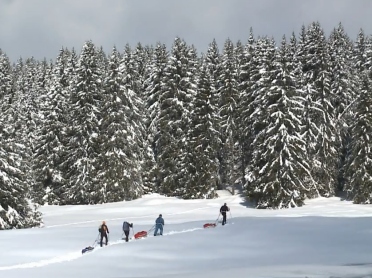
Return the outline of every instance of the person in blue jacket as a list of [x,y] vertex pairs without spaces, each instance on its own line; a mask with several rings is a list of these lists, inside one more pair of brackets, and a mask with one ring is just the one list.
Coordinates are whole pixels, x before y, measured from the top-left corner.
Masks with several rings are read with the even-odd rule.
[[157,219],[156,218],[155,225],[155,229],[154,236],[156,236],[158,232],[158,230],[160,230],[160,234],[161,236],[163,232],[164,220],[162,217],[162,215],[161,213]]

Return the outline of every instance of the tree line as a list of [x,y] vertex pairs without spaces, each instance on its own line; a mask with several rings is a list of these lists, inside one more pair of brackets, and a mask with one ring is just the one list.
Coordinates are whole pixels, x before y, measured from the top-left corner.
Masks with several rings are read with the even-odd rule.
[[255,37],[252,29],[246,42],[226,40],[221,51],[214,39],[206,52],[199,54],[194,46],[177,37],[169,50],[160,42],[154,46],[126,45],[121,52],[115,46],[109,55],[91,41],[87,41],[78,55],[74,49],[62,48],[54,61],[37,61],[33,58],[19,59],[13,64],[4,52],[0,52],[0,229],[31,227],[41,224],[41,216],[35,205],[49,204],[60,205],[93,204],[136,199],[147,193],[155,193],[187,199],[216,197],[216,190],[228,187],[242,192],[255,208],[284,208],[301,206],[307,198],[341,196],[358,203],[369,204],[372,198],[371,132],[372,39],[361,30],[354,42],[349,38],[340,23],[327,38],[317,21],[277,43],[270,36]]

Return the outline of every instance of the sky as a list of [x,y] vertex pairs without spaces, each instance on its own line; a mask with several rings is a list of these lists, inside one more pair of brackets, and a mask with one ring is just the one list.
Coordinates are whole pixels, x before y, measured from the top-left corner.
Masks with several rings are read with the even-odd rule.
[[[297,208],[278,210],[255,210],[238,195],[232,196],[224,191],[218,191],[219,198],[211,200],[184,200],[152,194],[132,201],[96,205],[64,206],[43,206],[39,209],[43,212],[44,226],[40,228],[0,231],[0,277],[15,278],[106,277],[200,278],[210,277],[217,278],[235,277],[272,278],[331,278],[371,278],[372,272],[372,220],[372,205],[356,205],[349,201],[343,201],[336,197],[307,200],[305,206]],[[122,222],[125,220],[134,224],[130,236],[142,230],[149,232],[160,212],[165,220],[163,236],[154,237],[150,232],[147,238],[125,242],[122,238]],[[98,226],[104,219],[110,231],[108,245],[101,248],[96,242]],[[227,225],[221,226],[218,213],[221,206],[225,201],[231,210],[227,215]],[[217,227],[206,229],[202,228],[204,223],[217,223]],[[88,246],[96,247],[92,251],[82,255],[82,249]]]
[[248,39],[250,27],[256,36],[273,36],[277,42],[285,35],[289,36],[293,32],[298,35],[302,26],[318,20],[327,34],[341,22],[349,36],[354,40],[362,27],[366,34],[372,34],[372,18],[370,14],[372,7],[372,1],[368,0],[235,0],[189,0],[185,1],[167,0],[78,0],[60,0],[56,1],[44,0],[0,0],[0,49],[8,55],[12,62],[20,58],[55,59],[62,47],[73,48],[79,53],[85,41],[90,40],[98,47],[102,46],[106,53],[110,53],[114,45],[121,51],[128,42],[132,47],[139,42],[144,45],[154,45],[158,42],[165,43],[169,48],[176,37],[182,38],[189,44],[194,44],[199,53],[205,52],[210,42],[215,38],[221,48],[224,41],[228,38],[234,41],[240,40],[244,42]]

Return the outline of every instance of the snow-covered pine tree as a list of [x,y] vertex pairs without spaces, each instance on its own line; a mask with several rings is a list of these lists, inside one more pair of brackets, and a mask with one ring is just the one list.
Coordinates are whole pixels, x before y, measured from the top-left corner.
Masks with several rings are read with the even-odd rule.
[[100,123],[100,134],[101,150],[99,162],[102,164],[98,167],[97,176],[102,187],[100,189],[103,198],[102,202],[112,202],[133,199],[141,195],[141,185],[137,175],[137,158],[131,148],[133,144],[133,127],[130,119],[129,119],[131,107],[132,106],[130,97],[123,83],[123,78],[119,70],[120,64],[120,55],[115,46],[109,59],[108,73],[104,81],[104,103],[102,109],[102,119]]
[[141,128],[142,130],[140,139],[141,145],[141,173],[143,193],[148,193],[153,192],[156,180],[157,172],[156,164],[154,159],[153,141],[149,136],[148,124],[150,121],[150,116],[148,108],[147,110],[148,95],[146,90],[148,85],[146,82],[150,77],[151,73],[150,71],[152,62],[153,47],[147,46],[143,47],[141,43],[138,43],[132,55],[134,68],[136,73],[136,78],[134,91],[136,91],[137,96],[140,101],[139,106],[141,114]]
[[98,48],[100,49],[95,50],[97,51],[98,69],[99,67],[102,73],[102,77],[104,78],[106,77],[106,73],[108,68],[108,58],[102,46]]
[[[249,151],[247,155],[249,159],[245,172],[245,180],[246,182],[244,187],[247,194],[250,190],[254,190],[255,185],[250,182],[258,178],[254,176],[255,171],[253,167],[263,167],[266,162],[264,157],[259,158],[256,154],[256,145],[259,144],[256,140],[257,136],[266,129],[267,123],[264,116],[266,111],[261,110],[264,108],[263,99],[265,90],[271,86],[270,83],[273,78],[272,73],[274,57],[275,57],[275,45],[274,41],[266,37],[258,37],[253,46],[249,43],[246,51],[250,48],[250,62],[247,71],[249,74],[246,83],[243,87],[244,89],[242,93],[242,110],[241,115],[242,119],[246,124],[246,128],[243,133],[246,137],[248,142]],[[262,161],[254,161],[255,158],[258,158]]]
[[63,167],[67,155],[66,150],[66,135],[69,124],[69,112],[70,102],[68,75],[66,70],[69,57],[69,53],[66,49],[61,49],[52,72],[50,83],[50,87],[47,93],[41,96],[41,112],[43,121],[41,127],[37,130],[34,150],[33,155],[33,169],[35,176],[35,197],[37,202],[41,204],[45,203],[52,204],[63,204],[64,188],[65,183],[64,178],[66,171]]
[[336,119],[342,116],[349,105],[355,97],[354,94],[356,84],[356,80],[351,77],[354,75],[353,64],[353,44],[345,32],[341,22],[331,33],[328,44],[330,56],[331,87],[332,92],[335,97],[331,102],[336,110]]
[[274,79],[273,74],[273,66],[275,54],[275,45],[274,41],[266,37],[256,39],[253,46],[252,40],[246,45],[247,60],[251,61],[246,65],[246,69],[242,70],[247,76],[240,78],[246,82],[241,83],[242,92],[241,95],[241,111],[240,115],[241,119],[245,124],[245,128],[243,134],[247,140],[249,150],[245,155],[250,159],[245,170],[245,183],[244,188],[248,197],[256,187],[255,181],[259,178],[258,175],[259,171],[267,162],[264,157],[260,157],[257,153],[260,148],[260,142],[257,138],[260,133],[264,132],[267,125],[267,118],[265,110],[265,91],[271,87],[271,83]]
[[[257,135],[253,144],[254,152],[252,163],[254,172],[249,176],[255,178],[250,180],[251,186],[247,188],[248,196],[259,208],[283,208],[301,206],[309,190],[309,184],[305,182],[310,179],[310,167],[307,159],[305,142],[301,139],[301,122],[302,100],[301,95],[296,88],[296,81],[291,53],[284,36],[280,48],[276,53],[272,68],[270,64],[270,59],[266,61],[267,65],[262,68],[263,76],[262,82],[268,87],[262,89],[259,113],[262,120],[267,124],[264,130]],[[274,48],[269,46],[267,58],[271,57]]]
[[134,161],[131,162],[136,166],[133,168],[131,173],[133,181],[135,181],[137,187],[136,192],[141,195],[143,194],[143,182],[142,177],[148,173],[143,173],[143,165],[146,159],[145,156],[148,153],[149,147],[146,137],[146,131],[145,124],[146,120],[145,105],[145,97],[143,91],[142,77],[140,76],[138,71],[139,67],[136,61],[136,52],[132,51],[131,47],[127,44],[124,49],[124,51],[120,62],[119,71],[123,79],[123,87],[126,96],[129,102],[125,106],[127,116],[130,122],[130,126],[129,128],[131,135],[131,140],[127,143],[130,143],[129,149],[130,147]]
[[219,156],[220,164],[220,177],[223,188],[226,189],[226,186],[235,187],[235,185],[239,179],[239,170],[237,162],[240,157],[238,151],[237,138],[237,115],[239,104],[238,82],[237,69],[237,64],[234,46],[231,40],[229,39],[225,41],[223,52],[221,59],[221,74],[219,78],[221,82],[221,85],[219,89],[220,100],[219,107],[219,115],[221,119],[220,124],[220,133],[222,144],[223,144],[221,152]]
[[234,52],[236,64],[236,70],[237,90],[238,92],[237,97],[238,101],[235,108],[237,112],[235,113],[236,117],[235,122],[236,122],[234,140],[232,141],[236,142],[234,145],[234,175],[235,179],[231,191],[234,195],[236,189],[241,190],[244,180],[246,163],[246,159],[244,155],[244,150],[245,142],[243,138],[243,130],[245,126],[240,120],[240,116],[241,106],[242,105],[241,100],[240,83],[241,85],[241,73],[242,65],[246,63],[245,60],[245,47],[239,39],[235,46]]
[[351,152],[347,159],[347,164],[345,172],[346,181],[345,185],[345,189],[347,193],[347,197],[356,203],[363,204],[372,204],[372,142],[371,138],[372,130],[372,113],[371,109],[372,105],[372,82],[367,72],[361,73],[361,80],[360,89],[353,118],[353,124],[351,127],[352,140],[351,145]]
[[213,79],[210,75],[208,68],[208,64],[204,62],[201,67],[197,85],[198,89],[193,101],[193,112],[191,115],[191,126],[189,131],[188,154],[192,159],[188,165],[188,175],[186,183],[185,191],[183,195],[184,198],[211,198],[215,197],[215,192],[217,188],[218,172],[218,166],[217,152],[219,139],[219,135],[216,129],[216,122],[218,111],[212,100],[213,98],[213,87],[211,83]]
[[187,64],[186,76],[184,85],[186,89],[186,93],[191,103],[184,106],[189,110],[188,115],[184,115],[183,124],[189,128],[185,129],[186,139],[184,140],[182,145],[183,149],[183,155],[180,161],[180,168],[183,169],[184,173],[179,180],[179,184],[182,185],[179,195],[186,199],[204,197],[211,197],[211,189],[205,189],[205,185],[201,184],[202,185],[197,184],[196,180],[198,180],[199,175],[195,171],[195,158],[199,156],[195,151],[193,144],[191,143],[194,136],[194,126],[192,121],[195,107],[193,101],[195,99],[197,92],[197,81],[199,73],[199,61],[196,48],[193,44],[187,48],[186,56]]
[[220,78],[222,68],[221,67],[221,57],[217,43],[215,39],[213,39],[213,40],[209,45],[207,52],[205,56],[205,61],[202,62],[206,64],[206,65],[210,79],[211,87],[212,94],[213,96],[211,100],[212,104],[217,107],[219,103],[219,89],[222,84],[222,83],[219,78]]
[[[169,196],[178,196],[184,193],[184,184],[180,184],[180,180],[188,177],[187,169],[183,168],[185,162],[190,160],[184,156],[188,156],[187,137],[190,125],[191,102],[195,95],[195,79],[190,75],[195,70],[190,68],[190,55],[189,48],[184,40],[176,38],[172,47],[171,54],[166,67],[164,71],[165,75],[161,85],[161,94],[159,100],[160,106],[159,125],[159,138],[156,142],[157,155],[157,159],[159,170],[159,178],[161,182],[159,192]],[[192,61],[191,65],[195,65]]]
[[255,41],[252,28],[251,27],[249,38],[243,50],[242,56],[240,59],[238,73],[238,86],[240,102],[239,109],[237,115],[238,119],[237,123],[239,132],[238,140],[241,150],[241,156],[240,160],[242,180],[241,181],[242,185],[246,185],[245,172],[252,158],[252,153],[253,151],[251,147],[255,136],[253,128],[255,120],[251,119],[251,115],[254,111],[250,109],[255,107],[251,105],[254,101],[254,95],[252,90],[254,83],[252,80],[252,74],[255,68],[254,55]]
[[74,48],[70,51],[66,49],[65,50],[68,54],[68,60],[66,70],[66,82],[69,84],[70,88],[70,94],[73,90],[73,88],[76,76],[76,71],[78,63],[78,57]]
[[91,204],[102,203],[104,200],[101,189],[103,186],[97,178],[97,168],[100,164],[99,160],[101,151],[100,132],[100,126],[102,103],[102,74],[101,70],[98,66],[98,58],[96,49],[92,41],[87,41],[83,46],[76,68],[74,79],[71,84],[71,97],[72,107],[70,124],[71,128],[68,132],[68,159],[66,166],[69,170],[66,176],[65,204]]
[[[218,109],[220,101],[220,88],[222,84],[220,79],[222,67],[221,66],[221,55],[217,43],[215,39],[209,44],[209,45],[204,61],[210,80],[211,92],[211,96],[210,103],[211,107],[215,107]],[[216,138],[218,146],[216,150],[216,155],[218,159],[218,164],[222,158],[221,159],[222,153],[222,139],[220,135]],[[221,130],[220,126],[221,122],[219,115],[219,113],[215,113],[214,125],[217,132]],[[219,164],[219,169],[218,168],[219,173],[217,181],[217,189],[221,189],[223,186],[220,177],[221,169]]]
[[367,62],[367,57],[369,41],[371,41],[366,36],[363,29],[360,29],[356,40],[355,43],[353,55],[353,60],[354,68],[357,72],[362,73],[363,73],[370,68]]
[[357,90],[357,75],[355,69],[353,69],[353,61],[352,57],[353,51],[353,46],[351,41],[345,32],[341,23],[331,33],[328,44],[330,56],[331,90],[333,96],[335,97],[331,99],[335,111],[336,127],[337,132],[336,133],[340,138],[336,141],[340,144],[337,147],[339,159],[338,168],[338,174],[336,190],[338,192],[343,191],[344,183],[345,182],[344,175],[345,160],[348,153],[350,153],[350,143],[351,139],[350,128],[352,121],[351,115],[353,102],[355,98],[355,93]]
[[144,91],[145,93],[145,79],[147,75],[147,70],[151,60],[151,56],[149,56],[152,52],[149,48],[143,47],[141,43],[138,43],[135,48],[132,55],[134,68],[137,75],[136,80],[136,86],[135,90],[140,98],[143,99],[145,98]]
[[302,64],[299,56],[300,54],[298,41],[294,32],[292,32],[291,36],[290,36],[288,48],[289,54],[291,58],[292,64],[292,68],[293,74],[296,80],[296,88],[299,90],[303,89],[302,88],[301,84],[302,78],[301,80],[302,68]]
[[29,169],[27,172],[27,180],[30,180],[29,185],[33,188],[31,197],[34,198],[34,194],[42,194],[43,190],[41,190],[37,193],[36,192],[36,179],[33,155],[35,153],[35,149],[38,142],[37,138],[37,134],[43,126],[43,116],[41,112],[42,100],[43,96],[45,96],[49,90],[50,86],[51,74],[53,67],[53,62],[48,63],[45,58],[44,60],[36,62],[35,77],[34,75],[33,94],[30,102],[32,109],[31,118],[34,123],[35,127],[30,136],[29,140],[30,144],[29,163]]
[[332,103],[333,95],[331,89],[330,58],[326,39],[318,21],[308,26],[303,47],[304,54],[302,58],[303,70],[304,98],[306,99],[303,119],[307,120],[303,131],[308,149],[309,158],[312,163],[312,176],[315,182],[312,192],[312,196],[330,196],[334,195],[337,176],[338,157],[337,146],[339,146],[336,125],[335,110]]
[[28,198],[30,189],[27,182],[24,164],[25,162],[22,156],[25,148],[21,144],[18,137],[17,128],[24,125],[19,120],[18,116],[15,112],[12,93],[13,83],[12,69],[8,58],[3,52],[0,56],[0,230],[6,229],[35,227],[41,225],[41,215],[33,204]]
[[[32,166],[32,154],[34,150],[35,134],[40,126],[40,96],[44,93],[45,81],[42,76],[42,66],[33,58],[28,58],[24,63],[22,59],[19,59],[16,65],[14,73],[14,92],[11,98],[11,112],[14,118],[15,128],[14,132],[19,144],[19,147],[23,148],[20,154],[23,160],[22,164],[18,167],[22,167],[21,171],[25,173],[25,178],[29,187],[34,188],[35,183],[35,179]],[[33,196],[26,196],[31,198]]]
[[10,98],[13,86],[13,81],[12,68],[9,59],[6,54],[1,51],[1,48],[0,50],[0,97],[3,103],[4,102],[9,102],[9,98]]
[[151,148],[149,152],[153,157],[149,156],[145,163],[144,167],[150,170],[146,170],[149,175],[144,177],[144,187],[145,193],[155,191],[157,191],[160,185],[159,175],[157,163],[158,151],[156,147],[159,136],[159,126],[160,104],[159,100],[161,93],[161,83],[165,75],[165,68],[168,62],[168,57],[169,55],[165,45],[158,43],[154,50],[152,58],[147,70],[148,74],[148,77],[145,81],[144,85],[145,87],[147,120],[146,127],[147,139]]
[[372,96],[372,37],[366,37],[363,30],[360,30],[355,45],[353,59],[354,68],[357,73],[358,79],[358,90],[350,109],[352,126],[351,127],[351,151],[347,158],[347,166],[345,170],[345,189],[347,193],[347,197],[357,203],[366,204],[370,204],[372,200],[372,193],[370,181],[371,179],[371,149],[370,136],[372,124],[371,106]]
[[[246,109],[242,113],[242,117],[246,120],[247,130],[244,134],[248,137],[251,151],[250,158],[250,162],[246,168],[246,180],[245,189],[248,197],[259,206],[260,195],[270,198],[270,194],[266,194],[266,190],[259,189],[260,185],[261,174],[263,168],[269,161],[263,154],[265,151],[264,138],[263,134],[267,128],[269,123],[269,116],[266,110],[268,93],[272,87],[272,83],[275,78],[274,66],[275,52],[275,42],[267,37],[263,37],[256,40],[251,59],[249,71],[249,82],[247,79],[245,87],[247,88],[242,97],[244,101],[242,107]],[[256,191],[259,193],[256,197],[251,193]]]

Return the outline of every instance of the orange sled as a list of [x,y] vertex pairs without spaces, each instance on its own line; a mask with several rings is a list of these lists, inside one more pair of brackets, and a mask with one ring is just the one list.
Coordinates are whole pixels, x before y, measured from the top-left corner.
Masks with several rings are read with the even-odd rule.
[[212,228],[216,227],[216,224],[214,223],[207,223],[202,226],[205,228]]
[[139,231],[141,232],[137,232],[134,236],[135,239],[139,239],[142,238],[147,237],[148,233],[145,231]]

